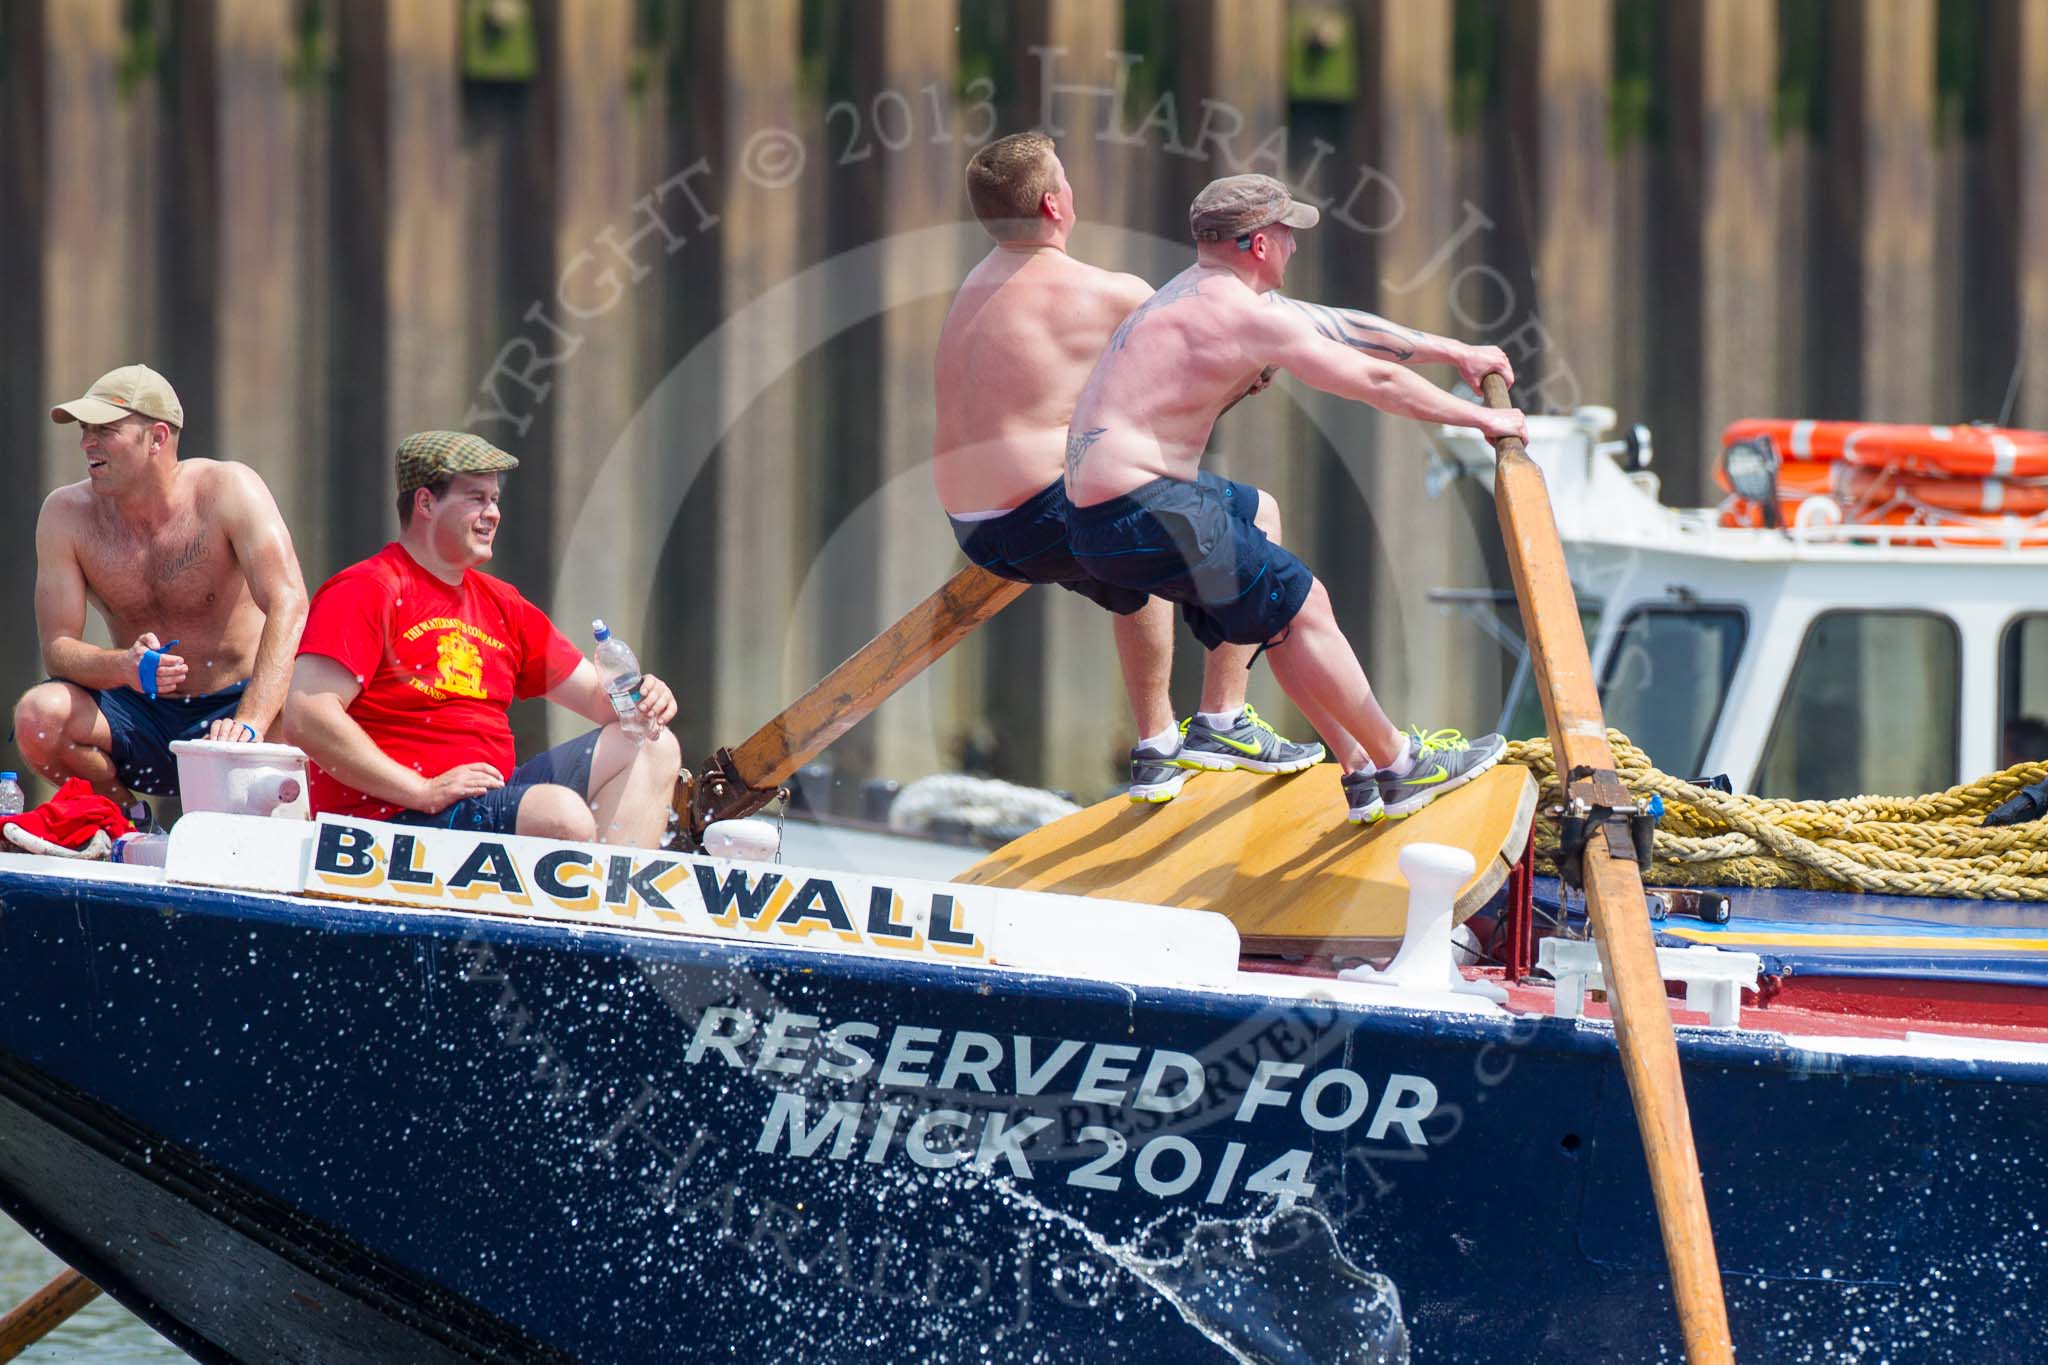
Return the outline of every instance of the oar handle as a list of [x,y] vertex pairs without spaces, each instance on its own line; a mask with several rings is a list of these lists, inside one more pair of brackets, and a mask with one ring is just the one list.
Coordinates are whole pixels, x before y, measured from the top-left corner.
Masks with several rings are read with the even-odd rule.
[[[1505,378],[1498,372],[1492,372],[1483,377],[1482,384],[1483,397],[1486,406],[1496,409],[1505,409],[1512,406]],[[1507,435],[1496,443],[1497,453],[1502,457],[1527,454],[1521,438]]]

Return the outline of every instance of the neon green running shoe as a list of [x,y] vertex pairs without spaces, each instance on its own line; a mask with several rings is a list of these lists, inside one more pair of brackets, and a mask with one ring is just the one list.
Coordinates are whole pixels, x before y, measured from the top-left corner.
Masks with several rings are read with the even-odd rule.
[[1171,801],[1180,791],[1191,775],[1187,767],[1179,765],[1173,752],[1162,752],[1140,745],[1131,749],[1131,781],[1126,795],[1134,803],[1159,804]]
[[1425,732],[1418,727],[1410,731],[1411,752],[1416,759],[1404,777],[1383,769],[1375,776],[1388,818],[1403,819],[1445,793],[1466,784],[1496,764],[1505,753],[1506,741],[1500,734],[1489,734],[1470,742],[1455,728]]
[[1217,771],[1240,769],[1267,774],[1299,772],[1321,761],[1326,754],[1322,743],[1299,743],[1280,736],[1247,704],[1235,725],[1227,729],[1215,729],[1197,716],[1182,724],[1183,744],[1175,761],[1180,767]]

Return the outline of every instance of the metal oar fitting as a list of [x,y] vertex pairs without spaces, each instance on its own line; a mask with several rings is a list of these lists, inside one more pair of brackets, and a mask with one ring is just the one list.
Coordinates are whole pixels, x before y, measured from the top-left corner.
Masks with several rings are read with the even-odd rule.
[[1623,783],[1615,770],[1580,765],[1569,771],[1565,805],[1556,811],[1560,824],[1560,846],[1556,861],[1561,880],[1577,891],[1584,888],[1584,859],[1589,835],[1595,828],[1606,828],[1609,857],[1632,857],[1646,874],[1653,860],[1655,823],[1661,812],[1661,800],[1653,796],[1649,805],[1640,804]]

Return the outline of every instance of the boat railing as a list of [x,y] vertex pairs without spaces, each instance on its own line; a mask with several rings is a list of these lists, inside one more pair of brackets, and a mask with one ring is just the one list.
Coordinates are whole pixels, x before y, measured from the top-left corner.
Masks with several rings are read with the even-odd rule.
[[1756,531],[1752,534],[1779,534],[1799,545],[1872,545],[1887,549],[2041,551],[2048,549],[2039,527],[2022,523],[2007,528],[1992,524],[1975,524],[1965,527],[1844,522],[1779,528],[1776,532]]

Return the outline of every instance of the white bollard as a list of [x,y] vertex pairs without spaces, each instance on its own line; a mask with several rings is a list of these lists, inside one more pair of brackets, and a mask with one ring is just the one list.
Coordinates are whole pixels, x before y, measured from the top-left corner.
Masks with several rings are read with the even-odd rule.
[[1463,983],[1452,959],[1450,936],[1457,892],[1476,872],[1476,862],[1469,850],[1421,842],[1402,849],[1397,866],[1411,887],[1403,942],[1394,959],[1379,975],[1380,982],[1401,987],[1441,991]]
[[702,842],[704,852],[712,857],[760,862],[774,860],[780,852],[780,832],[777,826],[765,820],[746,818],[711,822],[705,829]]
[[1506,1001],[1506,992],[1484,979],[1467,982],[1454,964],[1451,935],[1457,892],[1477,871],[1473,855],[1466,850],[1435,844],[1413,844],[1401,850],[1397,866],[1411,887],[1403,943],[1388,966],[1380,971],[1365,963],[1339,972],[1340,980],[1396,992],[1389,1001],[1424,1008],[1471,1012],[1489,1012]]

